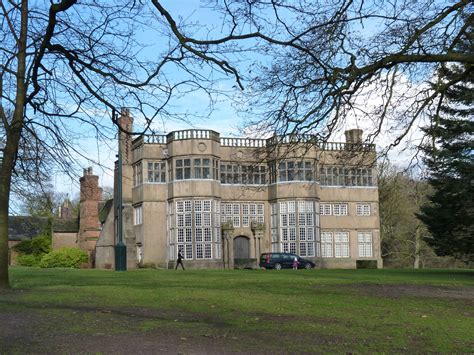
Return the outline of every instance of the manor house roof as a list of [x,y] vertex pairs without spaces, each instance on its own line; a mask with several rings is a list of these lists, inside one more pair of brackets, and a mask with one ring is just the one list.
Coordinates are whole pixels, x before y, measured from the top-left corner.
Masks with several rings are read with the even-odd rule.
[[27,239],[31,239],[35,237],[45,231],[48,227],[48,218],[44,217],[20,216],[9,216],[9,222],[8,237],[10,241],[18,241]]

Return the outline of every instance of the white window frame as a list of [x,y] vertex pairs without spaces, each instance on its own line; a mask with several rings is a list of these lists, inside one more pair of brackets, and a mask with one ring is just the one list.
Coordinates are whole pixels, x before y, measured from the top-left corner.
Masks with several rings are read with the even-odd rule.
[[332,215],[332,205],[329,203],[320,203],[320,215],[323,216],[328,216]]
[[143,174],[142,163],[141,161],[137,163],[132,165],[133,175],[133,185],[134,187],[142,184],[143,182]]
[[358,245],[358,256],[361,257],[373,257],[373,233],[368,231],[361,231],[357,233]]
[[334,232],[334,257],[337,258],[349,258],[350,256],[350,239],[349,232],[341,231],[336,231],[338,232]]
[[320,243],[321,253],[321,257],[326,258],[350,258],[350,233],[347,231],[321,231]]
[[143,224],[143,205],[137,205],[139,206],[134,206],[134,218],[133,223],[134,221],[134,226]]
[[167,178],[166,176],[167,172],[166,161],[161,160],[159,161],[148,161],[147,164],[147,182],[152,183],[166,183]]
[[291,201],[282,201],[272,204],[271,217],[272,250],[276,249],[275,244],[280,243],[280,251],[287,252],[297,253],[303,257],[316,257],[315,233],[318,226],[314,223],[319,220],[315,216],[314,201],[310,200],[293,200]]
[[356,215],[359,216],[370,216],[371,214],[371,207],[370,203],[357,203],[356,206]]
[[333,235],[331,232],[323,231],[321,233],[321,257],[326,258],[332,258],[333,256]]
[[[215,200],[202,200],[198,199],[194,200],[175,200],[175,212],[174,217],[175,225],[169,226],[170,234],[174,231],[176,239],[172,241],[175,245],[176,252],[181,251],[185,259],[208,260],[221,258],[220,221],[220,202]],[[169,214],[172,215],[173,210],[173,206],[169,206]],[[172,217],[169,221],[173,221]]]
[[334,203],[332,207],[334,216],[347,216],[348,214],[348,204],[346,203]]

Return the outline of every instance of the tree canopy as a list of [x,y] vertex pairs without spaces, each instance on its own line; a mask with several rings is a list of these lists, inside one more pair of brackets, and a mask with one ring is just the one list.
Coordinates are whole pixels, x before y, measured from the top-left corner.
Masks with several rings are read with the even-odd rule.
[[[129,1],[65,0],[44,3],[25,0],[0,1],[0,116],[4,146],[0,172],[0,287],[8,287],[8,210],[12,185],[12,172],[20,172],[18,161],[23,141],[26,152],[34,152],[36,142],[57,161],[60,169],[69,170],[74,162],[71,158],[79,132],[91,130],[98,139],[111,137],[111,122],[118,123],[111,112],[125,105],[144,120],[143,130],[149,129],[152,120],[189,119],[186,112],[173,111],[172,100],[197,90],[211,96],[215,93],[217,80],[228,75],[239,89],[244,89],[242,104],[255,132],[266,134],[271,131],[278,134],[313,133],[325,140],[352,115],[371,126],[369,140],[384,130],[397,130],[392,143],[397,144],[417,123],[417,119],[432,111],[448,90],[461,81],[471,72],[474,59],[472,52],[460,51],[457,45],[473,23],[473,3],[468,0],[442,2],[429,0],[384,2],[360,0],[321,1],[208,0],[207,5],[215,16],[202,23],[176,17],[158,0]],[[433,78],[437,68],[444,63],[464,64],[463,70],[450,80],[436,86],[423,85]]]
[[248,1],[230,0],[223,2],[217,0],[209,2],[221,10],[228,25],[228,34],[209,42],[186,37],[178,28],[173,31],[187,49],[212,49],[231,41],[242,50],[247,49],[258,53],[258,58],[251,62],[241,81],[249,84],[250,95],[244,95],[246,114],[252,124],[257,124],[261,133],[276,132],[281,134],[314,133],[325,139],[350,121],[350,125],[359,125],[367,131],[369,141],[381,133],[391,132],[391,144],[396,145],[409,136],[420,123],[420,119],[426,119],[444,97],[444,92],[468,75],[471,67],[467,66],[458,75],[438,86],[429,85],[441,64],[454,63],[474,64],[473,52],[460,51],[457,45],[473,23],[473,3],[467,0],[454,1],[406,0],[392,2],[356,0],[328,1],[303,0],[299,1]]
[[[420,218],[428,227],[432,237],[426,239],[439,255],[451,255],[463,260],[474,260],[474,254],[474,181],[474,76],[473,65],[453,65],[441,67],[439,75],[441,83],[452,81],[470,68],[470,74],[444,92],[445,100],[440,100],[438,110],[433,117],[432,124],[425,129],[431,139],[431,144],[427,144],[424,149],[425,155],[425,162],[429,171],[428,181],[433,188],[434,192],[429,198],[429,203],[423,206]],[[472,53],[474,46],[474,34],[471,27],[457,47],[461,52]]]
[[[207,79],[198,69],[215,67],[227,70],[226,64],[198,51],[188,51],[172,35],[168,20],[163,20],[166,14],[158,1],[134,2],[118,0],[107,2],[92,0],[63,0],[55,2],[30,2],[26,0],[0,2],[0,117],[3,154],[0,169],[0,288],[8,287],[8,214],[10,202],[10,192],[20,186],[12,184],[12,177],[26,175],[21,163],[41,164],[47,152],[53,159],[56,167],[63,171],[71,171],[77,154],[81,154],[75,143],[88,131],[92,131],[96,139],[113,138],[115,130],[109,122],[117,123],[117,117],[110,113],[128,107],[144,120],[144,130],[155,119],[185,118],[184,114],[175,114],[169,110],[170,102],[180,96],[198,90],[208,94],[212,91],[212,80]],[[154,41],[143,42],[143,38]]]

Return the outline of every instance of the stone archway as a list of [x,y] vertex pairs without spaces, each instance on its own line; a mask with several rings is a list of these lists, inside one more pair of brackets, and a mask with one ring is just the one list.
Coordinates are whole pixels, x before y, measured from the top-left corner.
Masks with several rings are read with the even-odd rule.
[[250,257],[250,241],[248,237],[240,235],[234,238],[233,243],[234,259],[249,259]]

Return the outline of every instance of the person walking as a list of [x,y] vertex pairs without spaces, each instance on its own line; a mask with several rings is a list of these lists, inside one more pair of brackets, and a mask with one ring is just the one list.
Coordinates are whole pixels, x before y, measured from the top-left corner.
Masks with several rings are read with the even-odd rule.
[[181,264],[182,269],[185,270],[182,260],[183,260],[183,257],[180,251],[178,251],[177,263],[176,264],[175,270],[177,270],[179,264],[180,266]]
[[297,257],[294,257],[293,264],[292,263],[293,269],[293,270],[297,270],[298,269],[298,265],[299,263]]

